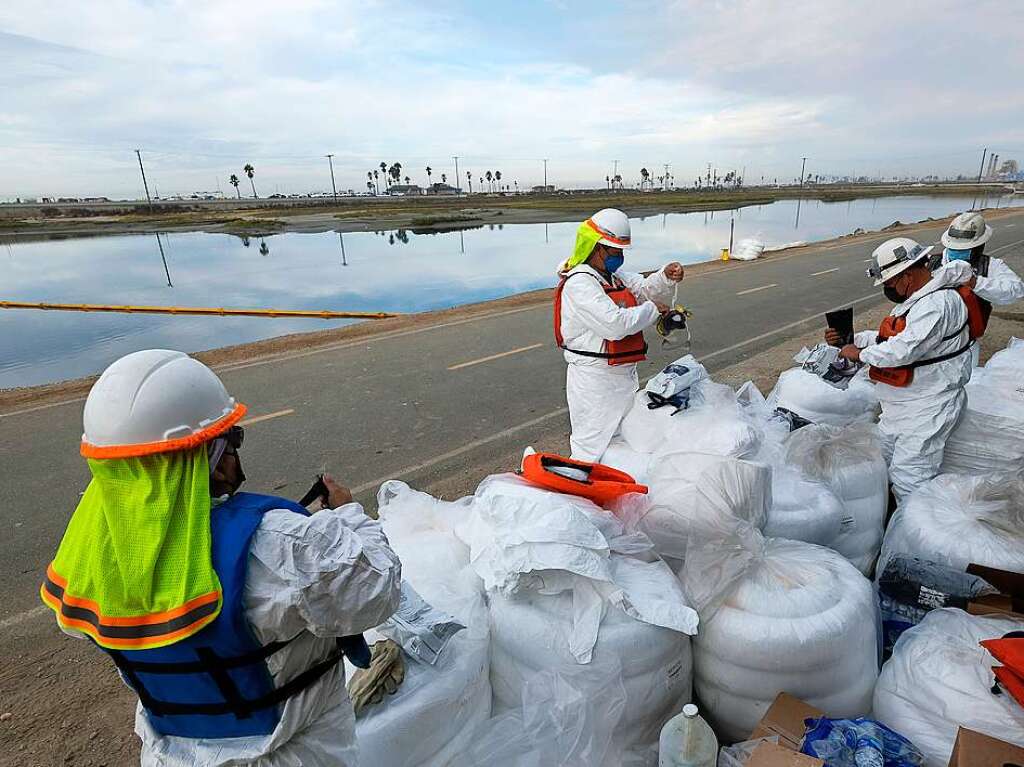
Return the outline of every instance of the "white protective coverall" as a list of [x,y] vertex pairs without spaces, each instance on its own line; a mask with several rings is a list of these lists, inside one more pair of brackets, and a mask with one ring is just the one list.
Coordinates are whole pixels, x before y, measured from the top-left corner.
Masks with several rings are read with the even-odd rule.
[[[977,295],[994,305],[1008,305],[1024,299],[1024,281],[1001,259],[990,256],[988,264],[987,276],[978,274],[974,291]],[[980,359],[980,344],[974,344],[972,348],[972,358],[974,366],[978,366]],[[944,249],[941,264],[946,267],[950,262]]]
[[[665,276],[663,268],[647,277],[620,269],[614,275],[632,292],[639,304],[634,308],[621,308],[603,290],[610,284],[594,269],[586,264],[581,264],[561,276],[583,273],[590,276],[575,276],[564,284],[561,300],[561,331],[566,348],[601,353],[605,340],[620,340],[653,325],[660,316],[654,301],[669,304],[676,284]],[[567,350],[563,352],[567,364],[566,391],[572,431],[570,438],[571,458],[595,463],[600,460],[630,407],[639,385],[636,364],[609,365],[608,360],[577,355]]]
[[[894,494],[899,500],[939,473],[946,439],[957,423],[966,403],[965,385],[970,380],[972,368],[971,354],[966,351],[952,359],[916,368],[910,386],[896,387],[877,382],[876,388],[882,407],[879,424]],[[855,344],[862,349],[860,356],[864,363],[881,367],[894,367],[941,356],[966,347],[969,339],[966,304],[955,291],[941,289],[963,284],[973,275],[967,262],[953,262],[934,271],[932,280],[891,311],[891,316],[906,316],[906,328],[894,337],[877,344],[877,331],[863,331],[856,334]]]
[[[389,546],[379,523],[365,516],[360,505],[352,503],[333,510],[326,509],[307,517],[285,510],[266,512],[251,542],[243,597],[247,618],[257,640],[262,644],[302,635],[268,659],[268,668],[277,687],[329,655],[335,647],[335,637],[358,634],[385,621],[398,607],[402,565]],[[284,702],[281,719],[274,731],[267,736],[221,739],[195,739],[161,735],[152,729],[141,703],[137,708],[135,730],[143,741],[141,765],[225,767],[245,764],[257,767],[353,767],[358,764],[353,709],[345,687],[344,664],[340,663],[308,688]]]

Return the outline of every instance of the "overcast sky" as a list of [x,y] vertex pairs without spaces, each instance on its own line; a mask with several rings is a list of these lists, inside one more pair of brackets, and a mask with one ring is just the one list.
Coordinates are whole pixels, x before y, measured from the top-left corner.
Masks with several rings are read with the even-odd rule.
[[616,159],[626,184],[634,182],[642,165],[658,175],[668,162],[678,184],[689,184],[708,161],[725,170],[746,167],[748,180],[794,178],[806,154],[810,173],[977,173],[983,146],[1024,162],[1024,3],[1019,0],[876,2],[842,0],[681,2],[520,2],[254,0],[51,2],[4,0],[0,7],[0,197],[67,194],[142,195],[134,148],[142,148],[151,186],[163,195],[229,188],[226,177],[251,161],[259,194],[331,189],[325,153],[334,152],[338,188],[364,190],[367,169],[398,160],[415,183],[426,183],[425,165],[452,178],[454,154],[475,180],[489,168],[524,186],[540,183],[546,156],[550,182],[568,186],[603,184]]

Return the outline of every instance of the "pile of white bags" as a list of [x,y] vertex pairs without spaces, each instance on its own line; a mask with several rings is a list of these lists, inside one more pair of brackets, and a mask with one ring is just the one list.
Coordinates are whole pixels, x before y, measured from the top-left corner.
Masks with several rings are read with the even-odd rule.
[[[479,579],[469,567],[469,549],[455,537],[451,527],[468,510],[467,502],[446,503],[409,488],[404,482],[390,481],[383,484],[377,494],[382,527],[403,564],[403,578],[432,606],[453,616],[467,627],[451,638],[433,665],[404,654],[407,676],[396,694],[364,710],[355,724],[361,762],[376,767],[442,767],[452,762],[471,745],[474,732],[488,721],[491,711],[490,663],[488,617]],[[368,642],[381,638],[377,632],[367,632]],[[346,673],[349,677],[356,670],[347,664]]]
[[892,520],[885,535],[879,570],[896,554],[932,561],[963,572],[970,563],[1017,572],[1024,572],[1024,480],[1019,476],[998,475],[990,477],[943,474],[919,487],[906,499]]
[[737,243],[734,248],[730,253],[730,258],[743,261],[750,261],[755,260],[761,257],[765,249],[764,243],[759,240],[752,238],[745,238]]
[[599,463],[627,472],[638,484],[646,484],[652,456],[650,452],[641,452],[632,448],[621,436],[614,436]]
[[944,767],[948,764],[959,725],[1024,746],[1024,710],[1008,694],[993,694],[992,657],[977,643],[985,639],[998,638],[1011,631],[1024,630],[1024,622],[1003,617],[970,615],[958,609],[946,608],[929,612],[920,623],[904,632],[896,643],[892,657],[883,666],[874,694],[873,716],[914,743],[924,754],[926,767]]
[[512,475],[495,475],[482,482],[457,533],[470,547],[470,562],[488,590],[492,649],[491,678],[495,704],[501,711],[521,706],[532,678],[551,672],[574,681],[573,689],[588,689],[618,678],[625,692],[624,707],[613,729],[609,750],[617,759],[638,758],[654,745],[661,724],[691,697],[691,635],[696,632],[697,618],[669,567],[655,555],[650,540],[640,533],[629,533],[616,517],[585,499],[544,491]]
[[652,461],[648,479],[649,494],[645,497],[633,497],[628,511],[631,522],[651,539],[657,551],[674,571],[679,569],[689,541],[695,538],[704,539],[733,524],[746,523],[760,529],[764,527],[771,502],[771,470],[766,465],[715,455],[679,452],[655,457]]
[[720,736],[730,742],[746,739],[779,692],[786,691],[824,710],[831,717],[854,717],[868,714],[877,671],[879,624],[872,584],[838,553],[824,547],[782,539],[765,539],[751,527],[743,534],[695,546],[688,551],[682,573],[684,587],[701,616],[701,629],[694,641],[694,687],[705,714]]
[[819,375],[799,367],[782,372],[768,398],[770,408],[784,408],[816,424],[827,424],[835,426],[843,426],[858,422],[870,422],[876,420],[880,409],[879,401],[874,386],[863,371],[852,377],[845,388],[839,388],[824,380]]
[[989,371],[998,370],[1018,371],[1018,374],[1024,373],[1024,340],[1012,336],[1006,348],[993,354],[986,364],[985,369]]
[[1024,441],[1020,437],[1024,429],[1024,387],[1020,386],[1022,370],[1010,364],[1020,356],[1019,347],[1011,346],[1001,363],[992,369],[992,361],[984,369],[975,369],[971,381],[966,385],[967,403],[960,421],[947,440],[945,448],[942,469],[943,473],[986,476],[995,473],[1014,473],[1024,470]]
[[824,425],[807,426],[792,433],[786,442],[785,461],[806,476],[826,484],[843,504],[845,515],[842,529],[832,546],[851,561],[863,573],[870,574],[880,549],[888,500],[888,472],[876,426],[872,424],[854,424],[843,428]]

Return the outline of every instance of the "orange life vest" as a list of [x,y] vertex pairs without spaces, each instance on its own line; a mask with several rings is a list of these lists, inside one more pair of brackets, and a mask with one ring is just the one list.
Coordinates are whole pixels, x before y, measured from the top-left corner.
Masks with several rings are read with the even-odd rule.
[[[620,365],[640,362],[646,359],[647,344],[641,331],[619,340],[604,340],[602,350],[597,352],[577,350],[566,347],[561,331],[561,306],[563,289],[566,281],[572,277],[587,272],[576,272],[562,278],[556,290],[554,300],[554,334],[557,345],[562,349],[582,356],[607,359],[609,365]],[[638,303],[632,292],[613,277],[613,284],[609,286],[601,285],[607,296],[621,308],[637,307]]]
[[[520,474],[525,479],[532,484],[554,491],[584,497],[602,506],[609,504],[621,496],[631,493],[647,494],[648,488],[644,485],[637,484],[631,475],[603,464],[578,461],[551,453],[534,453],[524,457]],[[575,479],[552,471],[557,468],[574,469],[585,472],[587,479]]]
[[1024,638],[1012,635],[999,639],[984,640],[979,643],[998,661],[1005,665],[992,668],[997,681],[1020,705],[1024,706]]
[[[873,366],[868,367],[870,380],[900,388],[909,386],[913,379],[916,368],[952,359],[967,351],[975,341],[984,335],[991,312],[991,304],[978,296],[966,284],[955,288],[943,288],[955,291],[964,301],[968,314],[966,324],[942,340],[950,340],[956,337],[966,328],[969,338],[967,345],[956,351],[930,359],[917,361],[906,365],[886,368]],[[881,343],[901,333],[907,327],[906,315],[896,316],[889,315],[882,321],[876,341]]]

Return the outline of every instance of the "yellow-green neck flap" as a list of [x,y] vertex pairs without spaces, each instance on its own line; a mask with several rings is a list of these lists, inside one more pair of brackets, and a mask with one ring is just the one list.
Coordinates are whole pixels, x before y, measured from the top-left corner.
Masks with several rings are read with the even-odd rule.
[[220,610],[220,584],[212,563],[210,519],[209,466],[205,445],[191,450],[124,459],[88,460],[93,477],[71,520],[48,573],[41,592],[44,601],[57,612],[58,624],[86,633],[105,648],[134,649],[163,646],[192,635],[213,620]]
[[562,271],[568,271],[585,262],[591,254],[595,246],[601,238],[601,234],[593,228],[589,226],[587,222],[582,222],[577,230],[575,245],[572,256],[564,263]]

